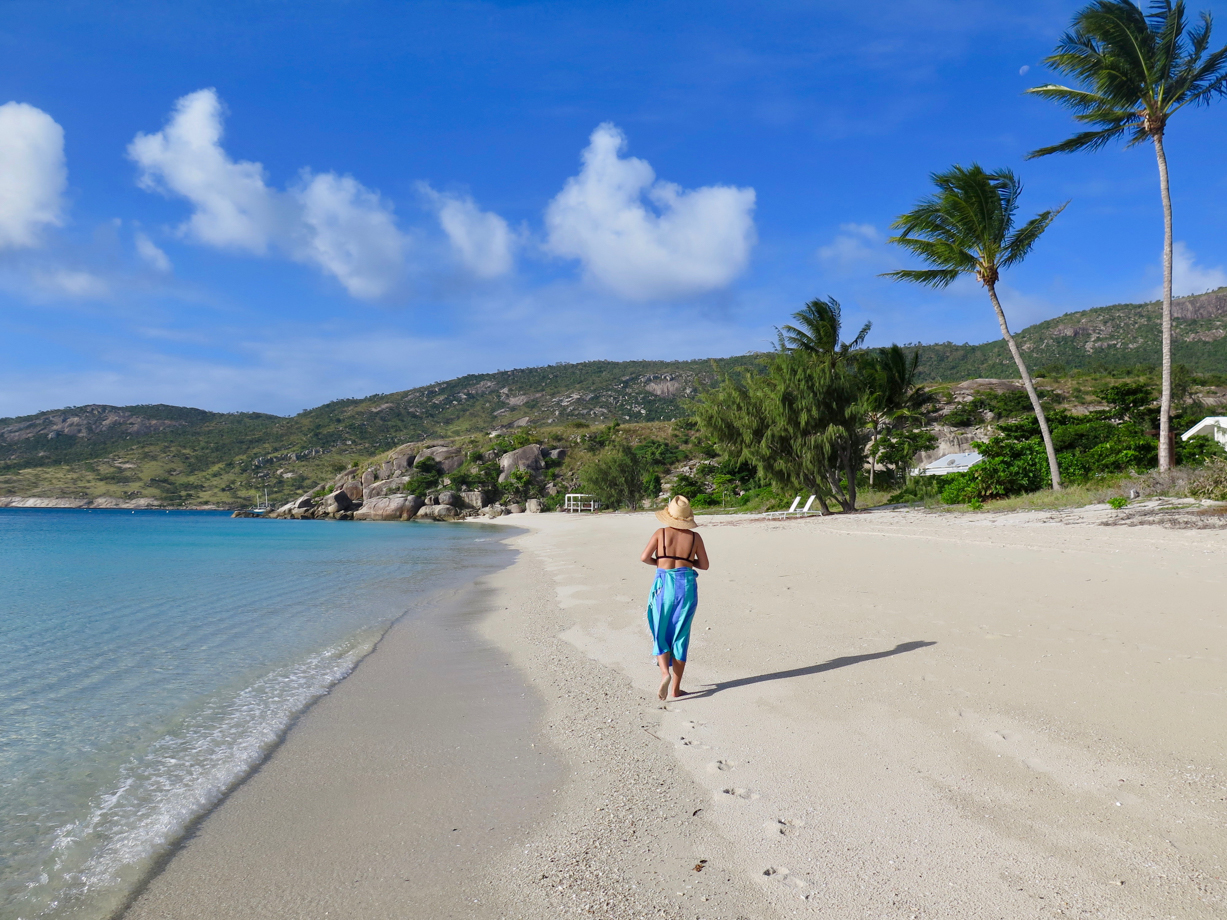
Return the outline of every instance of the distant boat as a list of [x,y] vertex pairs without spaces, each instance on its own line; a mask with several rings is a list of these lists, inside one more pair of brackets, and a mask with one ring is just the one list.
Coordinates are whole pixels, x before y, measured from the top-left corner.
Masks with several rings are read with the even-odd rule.
[[262,515],[273,509],[268,500],[267,487],[264,491],[263,501],[261,501],[257,495],[257,504],[248,510],[248,513],[256,515]]

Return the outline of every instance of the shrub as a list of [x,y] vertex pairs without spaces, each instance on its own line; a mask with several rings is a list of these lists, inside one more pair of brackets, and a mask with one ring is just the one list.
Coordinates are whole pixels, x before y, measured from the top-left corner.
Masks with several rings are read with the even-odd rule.
[[1108,503],[1111,508],[1118,510],[1125,508],[1128,504],[1128,499],[1122,496],[1117,496],[1109,499]]
[[684,496],[693,503],[698,497],[706,492],[706,484],[700,479],[685,473],[679,473],[675,478],[671,487],[671,496]]
[[986,443],[976,445],[984,459],[967,473],[977,484],[975,497],[982,501],[1040,490],[1049,479],[1047,457],[1041,441],[1011,441],[996,436]]
[[959,404],[945,416],[944,420],[947,425],[954,427],[973,427],[983,424],[984,418],[978,408],[971,403]]
[[604,451],[581,469],[579,474],[581,485],[585,492],[595,495],[606,507],[636,507],[644,497],[644,471],[639,458],[631,447],[625,444],[617,444]]
[[951,473],[941,477],[940,490],[940,496],[942,501],[947,504],[964,504],[977,497],[978,485],[970,472]]
[[1184,465],[1202,465],[1214,460],[1220,460],[1227,459],[1227,451],[1213,438],[1207,435],[1197,435],[1185,441],[1177,437],[1176,442],[1176,455],[1178,463]]
[[1227,463],[1220,459],[1216,459],[1207,464],[1193,476],[1187,487],[1188,494],[1194,498],[1214,500],[1218,501],[1227,500]]
[[[912,476],[903,487],[888,498],[887,503],[891,504],[909,502],[921,502],[940,497],[943,484],[942,480],[951,477],[925,476]],[[957,476],[962,474],[952,474]]]

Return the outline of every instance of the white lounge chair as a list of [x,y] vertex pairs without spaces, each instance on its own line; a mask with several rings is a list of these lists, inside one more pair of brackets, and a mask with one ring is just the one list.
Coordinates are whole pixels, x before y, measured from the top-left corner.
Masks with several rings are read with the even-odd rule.
[[777,516],[783,517],[787,517],[787,515],[795,512],[801,500],[801,496],[797,495],[787,511],[777,511],[765,513],[765,517],[769,518]]
[[[816,495],[810,495],[804,507],[798,511],[789,512],[801,516],[813,513],[818,513],[810,510],[816,498]],[[793,507],[795,508],[795,502]]]

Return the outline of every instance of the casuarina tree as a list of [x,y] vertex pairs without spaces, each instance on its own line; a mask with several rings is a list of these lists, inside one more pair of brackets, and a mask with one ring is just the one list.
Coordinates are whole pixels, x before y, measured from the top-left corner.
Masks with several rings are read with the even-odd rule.
[[948,171],[931,175],[937,192],[919,201],[914,209],[900,216],[891,226],[900,233],[890,239],[929,264],[934,268],[892,271],[884,276],[943,289],[962,275],[973,275],[985,287],[995,311],[1004,338],[1016,364],[1039,423],[1047,455],[1053,489],[1059,489],[1061,481],[1055,451],[1045,415],[1031,376],[1009,327],[996,290],[1001,271],[1022,261],[1063,207],[1043,212],[1016,229],[1015,220],[1022,185],[1009,169],[988,172],[975,164],[969,167],[954,166]]
[[812,491],[825,514],[832,499],[845,511],[856,510],[856,478],[864,463],[868,395],[855,358],[869,328],[867,323],[850,343],[841,340],[842,318],[838,300],[813,300],[792,316],[796,325],[784,325],[779,331],[779,346],[761,373],[745,371],[737,378],[726,375],[719,385],[700,396],[694,412],[701,427],[732,460],[754,464],[761,477],[781,493]]
[[1178,110],[1227,94],[1227,47],[1210,52],[1211,15],[1203,11],[1197,25],[1188,25],[1183,1],[1159,0],[1151,4],[1149,14],[1128,0],[1097,0],[1076,14],[1071,28],[1044,63],[1058,73],[1075,78],[1077,87],[1048,84],[1029,89],[1028,93],[1051,99],[1074,111],[1074,119],[1089,127],[1062,142],[1033,151],[1029,157],[1099,149],[1118,139],[1126,139],[1129,147],[1151,140],[1157,157],[1164,222],[1162,337],[1162,381],[1160,415],[1159,468],[1166,471],[1172,463],[1171,413],[1172,393],[1171,368],[1173,225],[1164,137],[1168,121]]

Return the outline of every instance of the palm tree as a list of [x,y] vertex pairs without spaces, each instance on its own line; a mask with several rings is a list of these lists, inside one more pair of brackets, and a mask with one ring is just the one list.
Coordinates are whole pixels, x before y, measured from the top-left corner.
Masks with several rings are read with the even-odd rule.
[[1212,19],[1208,12],[1201,13],[1199,26],[1187,27],[1183,0],[1155,0],[1148,15],[1130,0],[1096,0],[1075,15],[1072,27],[1044,63],[1056,72],[1076,78],[1083,85],[1077,89],[1049,83],[1026,91],[1058,102],[1074,111],[1076,120],[1094,129],[1077,133],[1061,143],[1033,151],[1028,158],[1084,150],[1096,150],[1126,136],[1130,147],[1150,139],[1156,152],[1164,217],[1164,276],[1162,326],[1162,383],[1159,452],[1160,471],[1171,466],[1171,359],[1173,226],[1167,162],[1163,142],[1169,117],[1186,106],[1208,103],[1213,97],[1227,94],[1227,46],[1208,55]]
[[780,352],[796,350],[806,352],[833,363],[841,363],[853,352],[860,348],[871,329],[872,323],[866,322],[852,342],[841,342],[842,322],[842,311],[840,303],[833,297],[825,299],[816,299],[809,302],[799,311],[793,314],[793,318],[801,328],[787,325],[777,330]]
[[920,418],[920,410],[929,396],[916,381],[920,359],[919,350],[914,350],[909,354],[896,344],[867,353],[857,370],[864,379],[869,393],[869,409],[865,416],[872,435],[868,449],[870,464],[869,480],[871,488],[875,481],[875,474],[883,436],[900,422],[910,422]]
[[913,210],[901,216],[891,226],[901,233],[890,239],[937,268],[889,272],[884,276],[943,289],[964,274],[974,274],[988,291],[1004,338],[1018,368],[1038,420],[1046,450],[1053,489],[1060,489],[1060,475],[1050,431],[1036,389],[1012,334],[995,289],[1002,270],[1022,261],[1042,234],[1064,207],[1043,212],[1015,230],[1014,219],[1022,186],[1011,170],[1005,169],[990,173],[975,164],[969,167],[954,166],[948,171],[931,175],[938,192],[921,200]]

